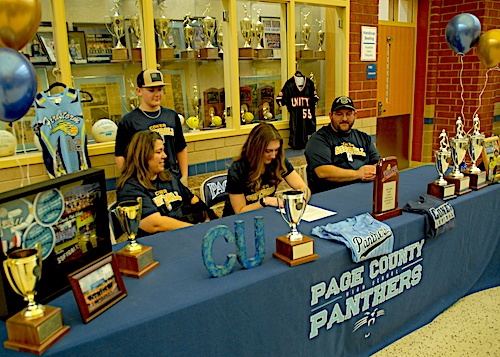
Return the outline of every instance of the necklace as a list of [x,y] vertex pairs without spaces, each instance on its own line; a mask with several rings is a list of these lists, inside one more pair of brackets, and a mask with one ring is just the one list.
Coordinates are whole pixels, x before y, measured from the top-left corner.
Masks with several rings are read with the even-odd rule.
[[160,116],[162,111],[161,108],[159,110],[157,115],[155,116],[148,115],[148,114],[139,107],[139,110],[147,117],[151,119],[155,119],[159,117]]

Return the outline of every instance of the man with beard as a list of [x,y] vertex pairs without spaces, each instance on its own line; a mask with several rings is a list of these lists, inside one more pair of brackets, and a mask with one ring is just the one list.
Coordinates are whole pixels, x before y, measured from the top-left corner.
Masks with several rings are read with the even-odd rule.
[[329,115],[331,124],[323,127],[312,135],[305,148],[305,155],[307,163],[308,184],[313,194],[357,182],[367,182],[375,180],[376,169],[375,165],[380,157],[369,135],[358,130],[352,128],[357,115],[352,98],[341,96],[334,99]]

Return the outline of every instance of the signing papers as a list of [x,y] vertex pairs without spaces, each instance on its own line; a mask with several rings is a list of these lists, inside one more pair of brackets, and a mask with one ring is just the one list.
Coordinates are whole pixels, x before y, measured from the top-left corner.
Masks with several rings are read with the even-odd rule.
[[[301,219],[305,221],[310,222],[323,218],[335,215],[338,213],[334,211],[331,211],[318,207],[310,205],[307,205],[304,213]],[[277,209],[278,212],[281,211]],[[281,209],[283,212],[284,213],[283,209]]]

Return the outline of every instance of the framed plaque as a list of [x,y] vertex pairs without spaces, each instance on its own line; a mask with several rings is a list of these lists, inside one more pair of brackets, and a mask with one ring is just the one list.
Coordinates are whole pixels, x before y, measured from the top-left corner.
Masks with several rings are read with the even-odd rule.
[[205,127],[212,126],[211,117],[211,113],[215,116],[220,116],[222,119],[224,116],[223,114],[225,106],[225,94],[223,88],[208,88],[204,93],[204,101],[203,105],[204,113]]
[[120,273],[113,254],[110,253],[97,261],[84,267],[68,276],[69,281],[84,323],[87,323],[127,296],[126,290]]
[[376,177],[374,182],[373,197],[373,209],[372,216],[379,221],[395,217],[402,214],[402,209],[398,207],[398,194],[399,176],[397,158],[393,156],[385,158],[381,158],[376,165]]

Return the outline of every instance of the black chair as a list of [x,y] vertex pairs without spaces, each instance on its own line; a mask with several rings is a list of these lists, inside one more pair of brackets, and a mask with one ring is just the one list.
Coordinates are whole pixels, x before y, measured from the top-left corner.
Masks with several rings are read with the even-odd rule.
[[228,196],[228,193],[225,192],[227,180],[227,174],[218,174],[210,177],[201,183],[200,188],[200,197],[203,202],[209,207],[216,205],[217,203],[224,202]]

